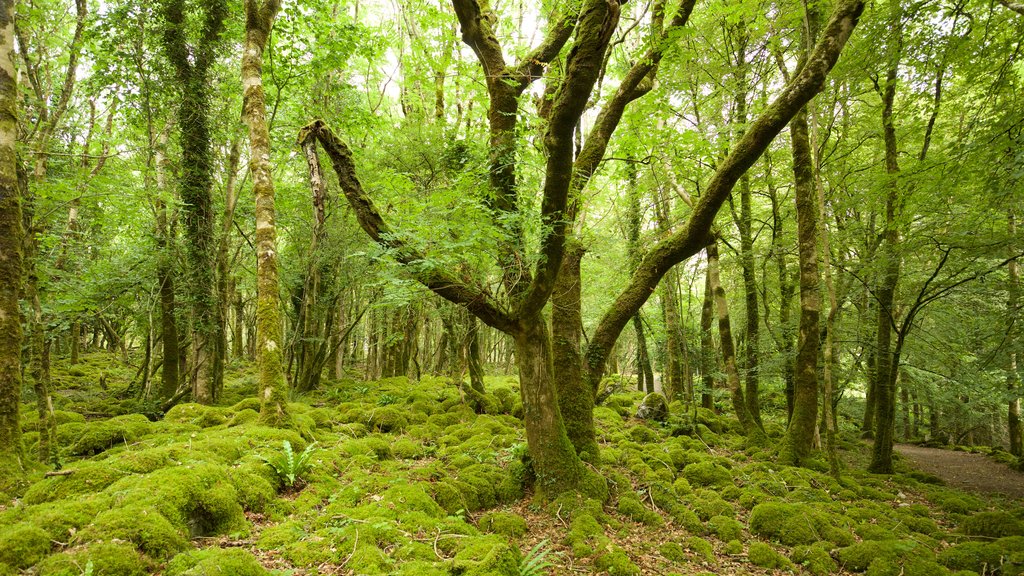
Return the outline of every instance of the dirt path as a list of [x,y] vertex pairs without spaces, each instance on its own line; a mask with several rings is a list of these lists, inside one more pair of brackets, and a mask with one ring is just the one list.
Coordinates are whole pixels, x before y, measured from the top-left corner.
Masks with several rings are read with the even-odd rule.
[[927,473],[940,477],[950,486],[976,492],[1004,494],[1019,499],[1024,499],[1024,473],[1017,472],[1002,464],[993,461],[984,455],[903,444],[897,444],[894,448],[915,467]]

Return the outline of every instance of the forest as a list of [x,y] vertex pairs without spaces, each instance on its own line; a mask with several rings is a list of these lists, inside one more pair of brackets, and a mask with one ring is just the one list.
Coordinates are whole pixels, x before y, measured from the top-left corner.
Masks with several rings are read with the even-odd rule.
[[543,575],[867,574],[871,576],[1024,576],[1024,455],[1021,414],[1024,339],[1020,269],[1024,250],[1024,4],[1010,0],[428,0],[0,0],[0,575]]

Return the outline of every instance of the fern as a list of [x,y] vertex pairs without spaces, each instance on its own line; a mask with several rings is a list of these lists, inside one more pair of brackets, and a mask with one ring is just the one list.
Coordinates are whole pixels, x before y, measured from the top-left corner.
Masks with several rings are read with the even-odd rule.
[[260,457],[274,469],[278,476],[287,487],[293,487],[312,466],[311,459],[316,442],[312,443],[297,455],[288,440],[283,440],[283,451],[270,458]]
[[548,540],[544,539],[534,546],[521,560],[518,568],[520,576],[541,576],[547,573],[546,571],[554,565],[547,558],[552,553],[551,549],[547,548]]

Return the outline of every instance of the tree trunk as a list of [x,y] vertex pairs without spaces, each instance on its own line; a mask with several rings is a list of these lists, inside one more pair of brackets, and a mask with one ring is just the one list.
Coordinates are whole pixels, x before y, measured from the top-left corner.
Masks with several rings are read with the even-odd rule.
[[749,440],[756,443],[762,443],[764,439],[764,433],[750,415],[745,400],[736,362],[735,348],[731,333],[730,318],[725,290],[722,286],[720,280],[717,242],[713,242],[707,246],[708,266],[708,273],[711,290],[713,294],[719,320],[719,333],[721,345],[722,359],[734,409],[742,427]]
[[708,409],[714,409],[714,400],[713,391],[715,387],[714,375],[717,370],[713,340],[712,327],[714,316],[714,292],[712,287],[710,274],[705,274],[705,284],[700,321],[701,331],[701,381],[703,389],[701,395],[701,406]]
[[597,388],[584,381],[582,371],[581,339],[582,333],[580,266],[584,251],[583,247],[574,242],[567,247],[552,296],[552,342],[554,363],[557,368],[559,408],[566,427],[568,436],[580,458],[589,462],[598,462],[599,448],[596,439],[593,417],[593,410]]
[[20,403],[22,380],[20,366],[22,335],[19,301],[23,270],[23,227],[20,189],[18,181],[16,145],[18,129],[17,89],[17,74],[14,60],[14,0],[0,0],[0,469],[5,471],[0,482],[0,490],[5,491],[13,486],[24,470],[24,458],[20,422]]
[[783,220],[776,190],[772,186],[769,191],[772,205],[773,226],[772,233],[772,252],[774,257],[779,279],[779,326],[781,342],[779,349],[783,363],[782,372],[787,412],[787,422],[791,419],[793,411],[794,395],[794,375],[793,332],[791,324],[791,303],[793,298],[795,287],[787,266],[783,238]]
[[222,218],[216,258],[217,268],[217,321],[218,333],[214,373],[219,375],[214,381],[213,395],[215,399],[221,398],[223,391],[223,372],[228,354],[228,319],[231,302],[231,283],[229,253],[233,220],[237,199],[236,185],[240,155],[240,146],[238,140],[234,139],[231,144],[226,168],[225,203]]
[[[157,279],[159,287],[162,352],[163,357],[159,400],[167,401],[174,397],[181,383],[179,372],[180,357],[175,285],[174,231],[168,220],[167,207],[163,200],[156,200],[157,254]],[[155,166],[158,191],[166,191],[166,135],[163,135],[155,150]]]
[[889,474],[893,472],[892,454],[895,420],[895,375],[893,371],[898,365],[899,352],[892,350],[892,325],[896,317],[894,307],[895,293],[900,271],[900,257],[898,253],[899,234],[895,222],[897,204],[899,200],[898,163],[898,153],[893,115],[899,57],[895,56],[892,60],[882,92],[882,121],[885,150],[885,167],[889,179],[886,203],[886,221],[883,241],[879,251],[879,258],[883,267],[883,274],[875,295],[878,305],[876,342],[875,401],[875,438],[869,472]]
[[520,328],[514,335],[516,360],[521,382],[520,388],[524,407],[524,420],[529,450],[537,477],[535,488],[543,499],[547,495],[555,495],[579,488],[584,474],[584,468],[568,436],[559,410],[557,386],[555,380],[551,343],[546,321],[540,315],[521,319]]
[[184,0],[164,0],[163,11],[167,23],[163,36],[164,49],[178,79],[181,98],[178,121],[182,154],[179,187],[186,241],[187,277],[191,309],[192,349],[190,378],[194,400],[201,403],[213,403],[216,389],[223,376],[222,365],[215,361],[221,328],[218,324],[215,278],[216,263],[213,226],[215,218],[211,194],[213,167],[209,115],[209,72],[217,56],[216,50],[227,13],[226,0],[213,0],[203,4],[200,38],[194,47],[186,43],[189,20]]
[[820,338],[819,324],[821,305],[817,244],[819,239],[818,202],[814,179],[814,166],[808,130],[808,116],[806,106],[796,114],[790,124],[796,202],[800,271],[800,302],[801,308],[794,375],[793,412],[780,455],[780,462],[798,466],[808,457],[812,449],[817,428],[818,406],[818,350]]
[[288,391],[283,369],[283,342],[275,217],[275,195],[270,163],[271,152],[265,107],[265,98],[262,79],[263,54],[273,21],[280,7],[280,0],[245,0],[246,30],[242,63],[243,101],[243,118],[249,127],[250,143],[250,163],[256,207],[257,283],[257,340],[258,387],[261,403],[260,418],[264,423],[279,426],[285,423]]
[[[1018,260],[1011,260],[1008,264],[1008,272],[1009,276],[1007,310],[1010,324],[1008,342],[1009,351],[1007,369],[1007,387],[1011,396],[1008,402],[1007,422],[1009,441],[1009,447],[1011,454],[1020,457],[1024,456],[1024,441],[1022,437],[1020,383],[1018,368],[1020,344],[1019,311],[1020,269]],[[1008,212],[1008,229],[1011,247],[1016,247],[1016,227],[1015,214],[1011,208]]]

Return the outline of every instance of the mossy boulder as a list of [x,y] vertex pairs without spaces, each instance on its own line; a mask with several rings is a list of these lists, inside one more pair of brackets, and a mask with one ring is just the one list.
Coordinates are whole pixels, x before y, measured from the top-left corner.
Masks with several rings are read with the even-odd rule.
[[597,570],[605,572],[610,576],[638,576],[642,573],[640,569],[622,549],[613,546],[612,549],[597,557],[594,562],[594,566]]
[[36,566],[39,576],[72,576],[83,574],[88,566],[92,565],[92,573],[98,576],[144,576],[153,572],[151,563],[147,560],[131,544],[110,542],[96,542],[46,557]]
[[[865,541],[839,549],[835,554],[840,566],[844,569],[856,572],[864,572],[877,560],[889,561],[889,563],[899,565],[911,558],[934,561],[934,555],[928,548],[913,540],[891,540],[889,541]],[[879,564],[879,571],[884,562]]]
[[570,528],[565,540],[566,545],[570,547],[574,556],[580,558],[593,555],[597,551],[603,549],[611,541],[604,535],[604,530],[593,514],[589,513],[581,513],[573,516],[570,524]]
[[750,562],[757,566],[770,569],[788,569],[792,567],[790,561],[784,556],[775,550],[770,545],[760,542],[754,542],[749,545],[747,556]]
[[664,522],[659,515],[642,504],[635,494],[631,493],[621,495],[617,507],[618,512],[637,522],[650,526],[661,526]]
[[683,475],[690,484],[696,486],[701,486],[724,487],[733,483],[732,476],[729,470],[723,466],[713,461],[704,461],[688,464],[683,470]]
[[826,545],[819,544],[815,545],[803,545],[794,547],[791,554],[790,558],[792,562],[803,567],[807,571],[816,576],[824,576],[835,573],[838,569],[838,565],[832,558],[827,549]]
[[1012,514],[1004,511],[988,511],[978,513],[964,519],[958,527],[958,531],[968,536],[991,539],[1012,536],[1024,536],[1024,523]]
[[112,508],[98,515],[92,524],[80,533],[80,540],[84,542],[114,540],[130,542],[138,549],[152,558],[159,560],[169,558],[188,547],[188,543],[181,533],[161,514],[151,507],[130,505],[125,507]]
[[524,518],[514,513],[496,511],[487,513],[482,516],[478,522],[478,526],[482,531],[503,535],[512,538],[517,538],[523,536],[527,531],[528,527]]
[[713,547],[710,542],[698,536],[693,536],[684,540],[683,546],[705,562],[711,564],[715,564],[715,559]]
[[391,406],[385,406],[377,408],[370,412],[365,422],[372,431],[379,432],[400,432],[405,430],[409,426],[409,421],[399,408]]
[[50,552],[51,542],[49,535],[42,529],[27,523],[16,524],[16,525],[0,529],[0,564],[6,564],[15,568],[27,568],[35,564]]
[[852,544],[852,535],[846,530],[833,524],[842,520],[842,516],[835,514],[827,514],[807,504],[774,502],[770,501],[756,505],[751,511],[749,525],[751,532],[757,535],[777,541],[788,546],[808,544],[823,540],[841,544]]
[[77,440],[69,446],[68,452],[76,456],[97,454],[119,444],[131,444],[149,432],[152,424],[146,417],[140,414],[129,414],[111,418],[107,420],[86,423],[80,430]]
[[721,540],[725,542],[741,539],[743,527],[742,524],[733,518],[719,515],[711,517],[708,521],[707,525],[710,531]]
[[662,556],[671,561],[677,563],[682,563],[687,561],[687,556],[685,551],[680,544],[673,542],[667,542],[660,545],[658,549]]
[[452,562],[452,572],[464,576],[519,576],[520,553],[502,537],[493,534],[475,538],[470,538],[456,554]]
[[209,548],[176,555],[171,561],[164,572],[165,576],[263,576],[269,574],[252,554],[241,548]]
[[635,414],[636,418],[659,422],[663,422],[667,421],[669,413],[668,403],[664,395],[660,393],[654,392],[646,395],[639,405]]
[[994,543],[988,542],[978,542],[972,541],[958,544],[942,551],[938,557],[939,563],[948,568],[956,570],[970,570],[980,573],[992,573],[993,569],[1000,565],[1004,555],[1002,548]]

